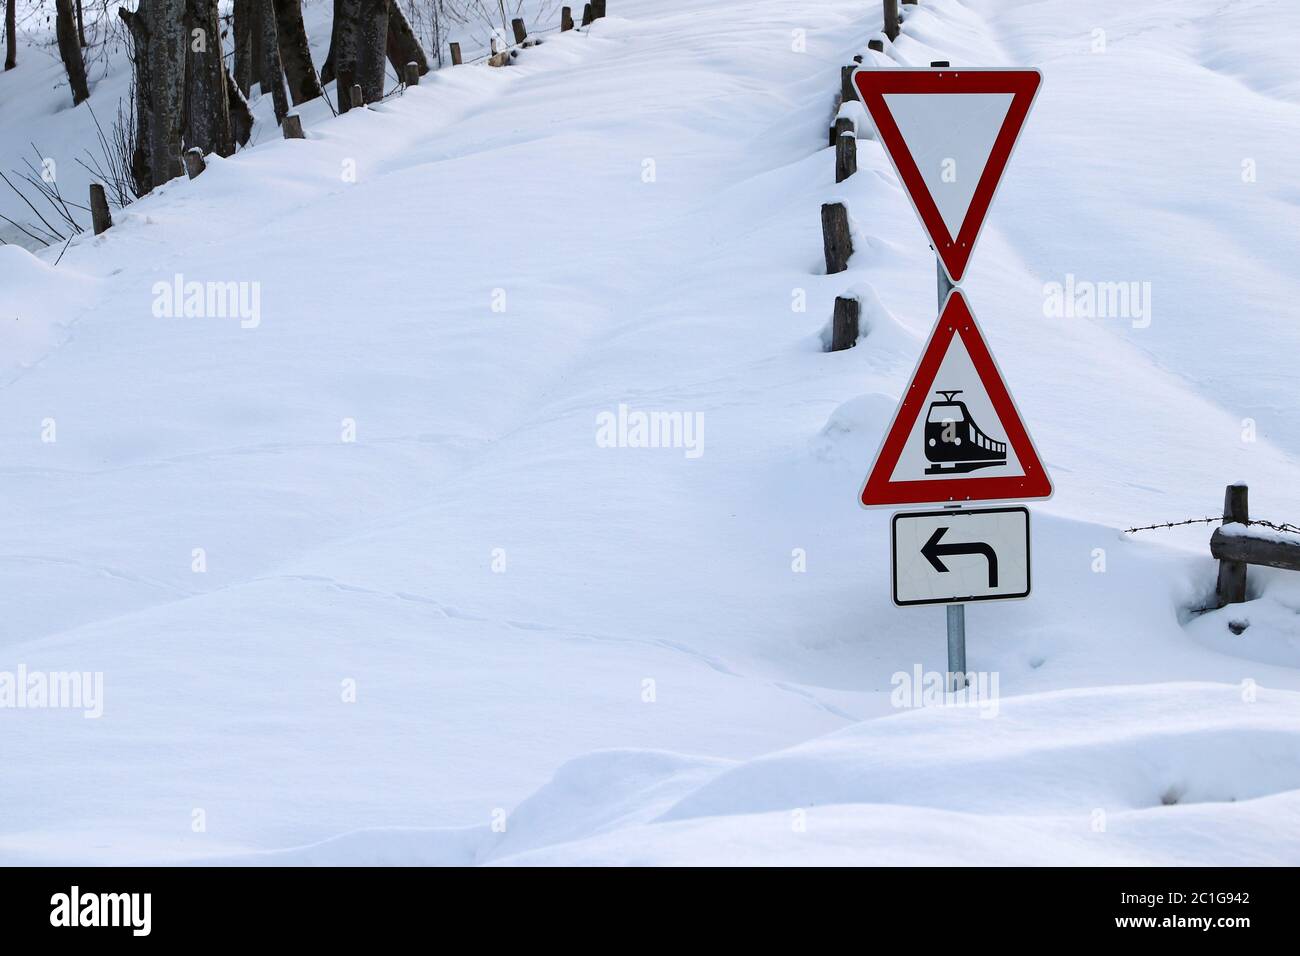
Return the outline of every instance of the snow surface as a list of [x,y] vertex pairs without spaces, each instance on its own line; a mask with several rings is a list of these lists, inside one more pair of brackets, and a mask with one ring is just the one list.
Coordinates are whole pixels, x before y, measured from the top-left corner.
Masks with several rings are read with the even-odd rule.
[[[303,107],[306,141],[281,141],[262,99],[255,146],[117,212],[111,232],[38,253],[0,247],[0,436],[7,507],[0,522],[0,670],[103,672],[103,717],[68,709],[0,709],[2,862],[529,863],[1300,863],[1300,581],[1284,572],[1251,568],[1250,603],[1204,614],[1216,579],[1207,525],[1125,536],[1119,528],[1216,513],[1227,481],[1248,481],[1252,516],[1297,521],[1300,429],[1294,410],[1300,174],[1291,158],[1300,122],[1300,10],[1290,3],[921,0],[887,54],[867,53],[880,11],[857,0],[616,0],[593,30],[549,37],[507,69],[447,68],[371,109],[335,118],[322,102]],[[1034,595],[967,609],[969,667],[999,680],[991,708],[900,695],[899,679],[945,668],[944,611],[889,603],[888,512],[863,512],[855,496],[935,314],[934,256],[863,116],[857,175],[836,186],[827,141],[842,65],[861,52],[870,64],[1039,66],[1045,81],[963,285],[1057,488],[1034,512]],[[66,172],[94,129],[58,84],[58,62],[31,52],[0,80],[0,169],[37,141]],[[597,417],[619,408],[703,416],[702,449],[600,447]],[[1045,316],[1045,285],[1075,281],[1152,283],[1150,319]],[[184,281],[258,283],[258,319],[155,316],[155,285]],[[822,276],[819,204],[848,203],[857,251],[846,275]],[[833,298],[849,289],[863,300],[863,341],[846,353],[821,350]],[[120,63],[91,96],[102,121],[127,88]],[[328,39],[328,5],[309,4],[308,23],[318,64]]]

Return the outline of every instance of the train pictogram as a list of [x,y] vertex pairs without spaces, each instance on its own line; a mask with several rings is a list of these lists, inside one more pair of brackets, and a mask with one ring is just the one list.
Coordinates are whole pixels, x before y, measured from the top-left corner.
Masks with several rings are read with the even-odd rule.
[[1007,446],[1005,442],[991,438],[978,427],[964,402],[956,399],[962,390],[936,390],[943,399],[930,402],[924,430],[925,457],[932,464],[924,470],[926,475],[937,475],[967,473],[978,469],[1007,465]]

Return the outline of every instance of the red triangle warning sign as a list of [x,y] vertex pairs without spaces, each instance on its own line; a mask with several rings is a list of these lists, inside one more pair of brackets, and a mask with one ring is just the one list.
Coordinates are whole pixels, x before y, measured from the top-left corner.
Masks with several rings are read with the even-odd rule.
[[1051,497],[1053,487],[961,290],[954,289],[949,295],[862,489],[861,503],[866,507],[996,500],[1021,500]]
[[967,69],[858,69],[853,76],[855,87],[952,283],[961,281],[988,210],[1042,79],[1039,70]]

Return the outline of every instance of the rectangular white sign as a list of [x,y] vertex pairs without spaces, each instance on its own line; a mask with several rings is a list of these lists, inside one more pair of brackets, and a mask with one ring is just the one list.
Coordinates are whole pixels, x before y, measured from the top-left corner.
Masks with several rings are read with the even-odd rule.
[[1025,598],[1030,592],[1029,512],[1023,507],[978,509],[950,509],[894,514],[891,524],[893,601],[900,606]]

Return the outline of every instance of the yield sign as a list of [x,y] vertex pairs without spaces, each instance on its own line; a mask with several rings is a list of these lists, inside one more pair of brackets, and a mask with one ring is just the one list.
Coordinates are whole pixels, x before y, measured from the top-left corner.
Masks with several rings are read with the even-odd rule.
[[1052,495],[1052,485],[979,328],[960,289],[951,290],[864,485],[860,501],[866,508],[910,504],[1046,498]]
[[963,69],[858,69],[854,74],[854,83],[887,152],[952,283],[960,282],[1002,175],[1041,82],[1039,70]]

